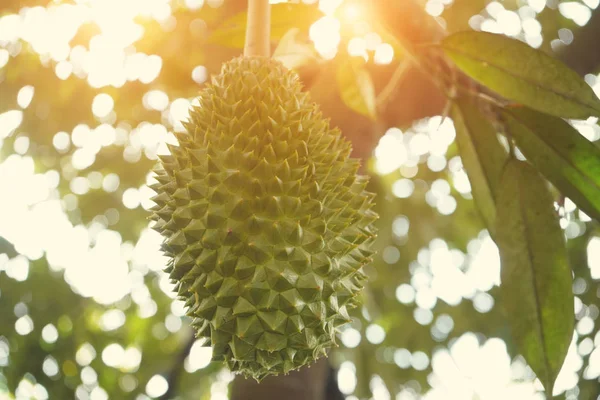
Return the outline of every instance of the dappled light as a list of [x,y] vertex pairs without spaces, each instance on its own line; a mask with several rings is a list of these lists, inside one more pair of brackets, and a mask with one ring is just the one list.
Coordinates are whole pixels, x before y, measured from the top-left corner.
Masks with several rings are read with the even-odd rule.
[[[222,0],[69,0],[10,2],[0,5],[0,360],[0,399],[167,399],[227,400],[235,377],[222,362],[212,362],[213,346],[192,331],[188,307],[174,292],[178,286],[163,270],[170,264],[161,249],[163,238],[148,217],[153,209],[157,176],[153,171],[160,157],[171,153],[195,108],[204,107],[196,97],[227,60],[241,54],[243,28],[220,24],[242,11]],[[383,28],[365,2],[345,0],[296,1],[312,11],[273,25],[273,50],[288,30],[298,25],[292,54],[302,81],[335,124],[355,125],[360,132],[347,135],[356,147],[367,146],[361,172],[373,176],[368,190],[376,193],[379,232],[372,263],[364,268],[369,279],[350,323],[338,329],[338,347],[328,355],[340,391],[347,399],[402,400],[544,400],[543,384],[510,337],[501,305],[502,255],[474,200],[479,196],[460,150],[460,122],[450,108],[400,122],[398,115],[410,108],[420,89],[411,93],[408,100],[379,95],[403,64],[412,62],[393,32]],[[572,263],[575,324],[571,341],[552,393],[566,400],[597,400],[600,375],[600,238],[595,218],[554,184],[554,207]],[[549,0],[485,1],[479,7],[456,0],[430,0],[421,2],[426,13],[451,32],[467,29],[505,35],[554,55],[576,42],[578,33],[600,12],[598,0],[558,2]],[[600,144],[599,118],[566,119],[586,141]],[[600,97],[600,69],[586,73],[585,82]],[[528,160],[521,150],[500,136],[500,148]],[[354,87],[337,89],[343,72],[353,71]],[[400,77],[393,88],[402,89],[419,80],[410,74],[408,83]],[[448,59],[422,68],[425,72],[447,68]],[[439,45],[423,43],[416,47],[424,53]],[[225,29],[215,40],[209,33]],[[428,82],[441,88],[448,82]],[[364,127],[377,123],[373,132]],[[328,75],[317,75],[321,67]]]

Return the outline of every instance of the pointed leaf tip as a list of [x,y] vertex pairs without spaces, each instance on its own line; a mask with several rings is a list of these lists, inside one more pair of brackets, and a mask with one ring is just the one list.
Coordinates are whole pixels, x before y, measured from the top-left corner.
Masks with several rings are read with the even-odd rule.
[[541,51],[533,48],[518,40],[501,35],[484,32],[466,31],[448,36],[442,43],[443,50],[458,68],[475,80],[506,98],[530,107],[542,112],[564,118],[585,119],[591,116],[600,116],[600,101],[590,86],[576,73],[560,61]]

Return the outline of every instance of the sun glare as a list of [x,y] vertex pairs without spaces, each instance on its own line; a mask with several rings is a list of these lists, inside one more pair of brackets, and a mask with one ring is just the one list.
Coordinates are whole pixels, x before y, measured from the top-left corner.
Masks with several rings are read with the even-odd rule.
[[357,21],[363,18],[363,11],[359,5],[355,3],[351,3],[342,7],[341,15],[345,22],[352,23]]

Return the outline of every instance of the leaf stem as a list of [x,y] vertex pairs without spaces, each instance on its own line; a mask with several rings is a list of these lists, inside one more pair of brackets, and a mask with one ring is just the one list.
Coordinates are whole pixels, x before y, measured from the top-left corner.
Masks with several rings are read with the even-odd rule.
[[244,56],[248,57],[255,56],[259,56],[270,57],[270,7],[269,0],[249,0],[248,6],[247,21],[246,35],[244,51]]
[[388,82],[379,94],[376,99],[377,109],[385,109],[390,101],[390,100],[406,76],[406,72],[408,71],[412,61],[410,60],[401,60],[398,66],[394,71],[389,81]]

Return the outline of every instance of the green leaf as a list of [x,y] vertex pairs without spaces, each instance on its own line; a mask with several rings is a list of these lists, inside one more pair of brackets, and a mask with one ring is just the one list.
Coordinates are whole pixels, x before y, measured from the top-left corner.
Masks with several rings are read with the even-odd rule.
[[502,279],[501,288],[502,300],[516,346],[543,384],[548,394],[552,392],[554,382],[563,363],[573,335],[574,323],[574,298],[572,290],[572,274],[569,266],[564,236],[554,209],[553,200],[545,180],[527,163],[513,159],[507,163],[501,178],[497,201],[498,212],[497,216],[496,241],[499,247],[502,265]]
[[564,194],[574,201],[584,212],[595,219],[600,220],[600,149],[590,142],[568,123],[562,119],[550,116],[525,108],[505,108],[503,115],[507,128],[521,151],[540,171],[551,182]]
[[482,32],[460,32],[449,36],[442,42],[442,47],[446,53],[464,73],[506,98],[528,106],[539,111],[564,118],[583,119],[593,116],[600,116],[600,102],[589,85],[575,72],[558,60],[517,40],[505,36]]
[[451,114],[455,124],[458,145],[462,162],[470,181],[474,200],[485,223],[491,235],[495,235],[496,204],[495,198],[498,184],[506,158],[506,152],[498,140],[496,131],[488,119],[482,114],[474,103],[465,98],[458,98],[453,105]]
[[281,62],[289,69],[294,69],[302,66],[312,61],[318,60],[317,54],[313,46],[307,43],[304,43],[297,38],[300,32],[299,28],[291,28],[281,39],[277,47],[273,53],[272,57]]
[[[312,24],[323,16],[322,12],[316,6],[312,5],[288,3],[279,3],[271,6],[271,40],[279,40],[288,32],[290,28],[294,27],[302,31],[307,31]],[[245,40],[247,12],[241,12],[224,21],[208,38],[208,42],[228,47],[243,49]]]
[[365,67],[365,63],[362,58],[354,57],[341,62],[338,66],[336,76],[341,99],[352,110],[373,120],[376,120],[376,98],[374,85],[371,76]]

